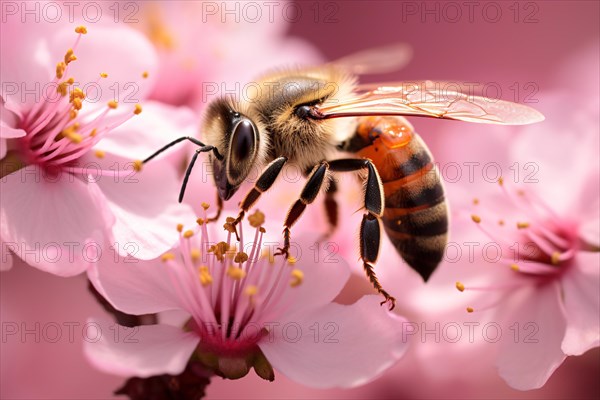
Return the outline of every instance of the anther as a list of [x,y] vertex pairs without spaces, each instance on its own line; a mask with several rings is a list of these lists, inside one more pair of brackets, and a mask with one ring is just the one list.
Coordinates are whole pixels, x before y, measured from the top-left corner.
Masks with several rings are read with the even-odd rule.
[[100,149],[96,150],[95,151],[94,153],[96,157],[101,159],[105,157],[105,152],[102,150],[98,150]]
[[553,265],[557,265],[560,263],[560,259],[561,253],[557,251],[556,251],[552,253],[551,258],[551,262]]
[[517,222],[517,228],[520,229],[524,229],[529,227],[530,225],[529,223],[525,222]]
[[142,170],[143,162],[140,160],[134,160],[133,163],[133,168],[136,172],[140,172]]
[[194,234],[195,233],[191,230],[187,230],[183,233],[183,237],[187,239],[191,238]]
[[252,227],[257,228],[264,224],[265,220],[265,215],[261,212],[257,210],[257,211],[248,217],[249,222]]
[[190,252],[190,256],[193,262],[194,260],[194,262],[201,258],[201,253],[199,249],[192,249]]
[[118,105],[118,103],[114,100],[112,100],[107,103],[108,107],[112,109],[116,109]]
[[456,284],[456,288],[461,292],[463,292],[465,289],[464,285],[462,283],[457,281]]
[[137,115],[141,114],[142,110],[142,106],[140,104],[136,104],[133,112],[136,116]]
[[300,285],[302,283],[304,276],[303,272],[297,269],[293,269],[291,273],[291,279],[292,277],[290,284],[291,287],[296,287]]
[[175,255],[172,253],[165,253],[161,256],[161,260],[164,262],[175,259]]
[[207,266],[202,266],[200,267],[199,268],[199,276],[202,286],[206,286],[212,283],[213,281],[212,277]]
[[181,233],[183,230],[183,226],[184,228],[183,224],[179,223],[181,224],[177,224],[177,231]]
[[479,224],[481,222],[481,218],[480,217],[476,215],[472,215],[471,217],[472,221]]
[[75,28],[75,32],[79,34],[87,34],[87,28],[84,26],[79,26]]
[[227,275],[231,278],[235,280],[240,280],[245,277],[246,274],[245,271],[240,268],[235,267],[231,266],[233,267],[229,267],[227,271]]
[[234,262],[238,263],[242,263],[247,261],[249,257],[248,256],[246,253],[243,252],[239,252],[235,255]]
[[474,311],[475,310],[471,307],[467,307],[466,310],[468,313],[473,313]]

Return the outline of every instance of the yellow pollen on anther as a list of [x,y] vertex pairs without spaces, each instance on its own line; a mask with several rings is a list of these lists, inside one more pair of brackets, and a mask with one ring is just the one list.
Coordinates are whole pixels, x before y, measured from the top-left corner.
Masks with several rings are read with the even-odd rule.
[[235,267],[231,266],[232,267],[229,267],[227,271],[227,275],[234,280],[240,280],[245,277],[246,274],[245,271],[240,268]]
[[116,109],[118,105],[117,101],[113,100],[112,100],[107,103],[108,107],[112,109]]
[[[203,202],[202,201],[201,206],[204,210],[209,210],[207,209],[211,206],[208,204],[209,203]],[[228,222],[230,222],[229,220]]]
[[517,228],[520,229],[524,229],[529,227],[531,225],[527,222],[517,222]]
[[184,225],[180,223],[181,224],[177,224],[177,231],[181,233],[183,230]]
[[471,307],[467,307],[466,310],[469,314],[470,313],[474,312],[474,309]]
[[499,220],[498,223],[500,226],[504,226],[505,223],[504,220]]
[[62,62],[57,63],[56,70],[56,76],[59,80],[60,79],[63,77],[65,69],[66,69],[66,65],[65,63],[61,61]]
[[195,233],[191,230],[187,230],[183,233],[183,237],[187,239],[191,238],[194,234]]
[[87,34],[87,28],[84,26],[79,26],[75,28],[75,32],[79,34]]
[[133,163],[133,167],[136,172],[140,172],[141,171],[143,166],[143,162],[140,160],[134,160]]
[[476,215],[472,215],[471,217],[472,221],[479,224],[481,222],[481,218],[480,217]]
[[215,255],[218,261],[223,261],[224,257],[224,256],[229,249],[229,245],[225,242],[220,242],[215,245],[211,246],[210,245],[209,251]]
[[105,152],[102,150],[95,150],[95,152],[94,153],[96,157],[101,159],[105,157]]
[[83,139],[82,135],[79,134],[74,132],[69,132],[64,135],[72,142],[72,143],[77,144],[81,143]]
[[245,294],[251,297],[256,295],[258,292],[258,287],[254,285],[249,285],[245,290]]
[[498,180],[498,184],[501,186],[503,185],[504,181],[502,177],[501,176]]
[[78,114],[77,110],[73,109],[70,109],[69,112],[69,116],[70,120],[74,120],[77,116]]
[[551,262],[553,265],[557,265],[560,263],[560,259],[561,253],[557,251],[556,251],[552,253],[551,258]]
[[234,262],[238,263],[242,263],[247,261],[249,257],[248,256],[246,253],[242,252],[238,252],[235,256],[234,258]]
[[201,258],[201,251],[198,249],[192,249],[190,252],[190,256],[193,262],[194,260],[194,262]]
[[456,284],[456,289],[460,291],[461,292],[463,292],[465,289],[464,285],[460,282],[457,281]]
[[202,266],[198,268],[199,272],[199,275],[200,281],[203,286],[206,286],[212,283],[213,281],[212,277],[207,266]]
[[290,286],[292,287],[296,287],[300,285],[303,281],[304,275],[302,271],[297,269],[293,269],[291,273],[291,279]]
[[108,76],[108,74],[106,73],[100,73],[100,77],[103,78],[107,78]]
[[231,233],[236,233],[236,229],[233,223],[234,219],[230,217],[229,216],[226,220],[226,222],[223,226],[223,228],[227,231]]
[[74,88],[70,95],[70,102],[72,102],[76,99],[80,99],[81,100],[85,98],[85,94],[81,88]]
[[140,104],[136,104],[134,108],[133,114],[137,115],[141,114],[142,110],[142,106]]
[[142,77],[145,79],[148,78],[149,74],[147,71],[145,71],[142,73]]
[[205,221],[204,220],[203,218],[197,218],[196,222],[197,222],[198,225],[203,225]]
[[81,110],[82,106],[82,100],[79,98],[75,98],[72,100],[73,108],[73,109],[77,110]]
[[164,262],[175,259],[175,255],[172,253],[165,253],[161,256],[161,260]]
[[261,212],[257,210],[257,211],[248,217],[249,222],[252,227],[257,228],[264,224],[265,220],[265,215]]
[[95,137],[97,133],[97,129],[95,128],[90,132],[90,136],[93,137]]
[[510,267],[513,271],[518,272],[519,272],[520,269],[519,268],[517,264],[511,264]]
[[480,201],[479,200],[478,198],[474,198],[473,200],[473,204],[476,205],[478,205]]
[[288,264],[293,265],[295,265],[297,261],[297,259],[295,257],[291,256],[290,255],[287,259]]
[[64,63],[68,65],[71,62],[76,60],[77,58],[74,54],[74,53],[73,49],[68,49],[64,57]]

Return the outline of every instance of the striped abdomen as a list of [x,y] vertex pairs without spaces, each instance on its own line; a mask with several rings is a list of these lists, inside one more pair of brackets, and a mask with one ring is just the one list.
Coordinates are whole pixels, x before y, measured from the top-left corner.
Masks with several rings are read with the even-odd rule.
[[448,223],[447,209],[443,188],[438,170],[433,163],[432,156],[422,139],[412,130],[412,126],[402,117],[360,117],[356,133],[346,147],[361,157],[372,159],[382,179],[385,198],[385,211],[382,219],[386,232],[403,259],[426,280],[427,280],[442,259],[447,241]]

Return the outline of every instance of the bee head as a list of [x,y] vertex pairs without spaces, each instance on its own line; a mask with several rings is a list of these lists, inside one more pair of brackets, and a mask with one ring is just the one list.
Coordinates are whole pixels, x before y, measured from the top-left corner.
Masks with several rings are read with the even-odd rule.
[[258,127],[250,118],[232,108],[228,102],[218,102],[208,109],[206,133],[210,143],[217,146],[219,153],[224,156],[220,159],[211,155],[214,179],[220,198],[227,200],[232,197],[246,178],[254,165],[258,157],[260,139]]

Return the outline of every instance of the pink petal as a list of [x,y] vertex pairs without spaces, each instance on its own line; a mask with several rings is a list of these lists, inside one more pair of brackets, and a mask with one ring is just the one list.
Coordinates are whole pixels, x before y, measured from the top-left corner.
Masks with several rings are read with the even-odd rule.
[[500,345],[497,363],[500,376],[512,387],[519,390],[529,390],[539,388],[543,386],[555,370],[559,367],[566,357],[561,350],[561,345],[565,332],[566,324],[560,301],[560,291],[558,285],[551,283],[544,286],[528,288],[527,296],[523,297],[514,316],[506,325],[515,327],[517,322],[519,335],[515,341],[514,330],[505,330]]
[[126,328],[111,322],[103,321],[89,320],[86,329],[88,337],[84,344],[84,351],[89,362],[102,371],[116,375],[127,376],[148,377],[163,374],[178,374],[183,371],[190,357],[200,340],[195,334],[167,325],[145,325],[133,328]]
[[130,314],[139,315],[154,313],[168,310],[183,309],[179,296],[175,291],[170,279],[166,264],[159,259],[148,261],[139,260],[132,257],[126,258],[119,257],[116,262],[109,257],[105,257],[101,262],[88,270],[88,278],[100,293],[117,309]]
[[[180,237],[176,229],[178,223],[193,224],[197,218],[189,206],[176,203],[180,187],[180,179],[170,165],[163,165],[159,163],[145,165],[142,171],[120,179],[116,184],[112,177],[101,177],[97,182],[108,202],[111,210],[116,217],[116,221],[112,229],[113,240],[117,243],[119,254],[125,257],[130,255],[136,258],[147,260],[156,258],[173,247]],[[108,156],[104,157],[108,163],[115,162],[122,168],[127,165],[131,165],[130,161]]]
[[[3,61],[0,65],[0,75],[2,79],[1,91],[0,95],[10,104],[11,109],[23,111],[40,99],[33,94],[25,95],[25,90],[37,92],[39,95],[42,86],[51,81],[55,71],[55,64],[60,60],[53,60],[49,51],[47,38],[56,28],[56,24],[45,23],[42,18],[41,23],[22,23],[19,13],[12,15],[2,15],[7,18],[2,21],[2,35],[0,35],[0,57]],[[14,3],[18,9],[18,4]]]
[[[303,272],[303,282],[298,286],[291,288],[288,283],[283,283],[289,287],[278,303],[286,306],[286,314],[292,313],[303,310],[309,310],[321,307],[331,302],[340,292],[350,277],[350,270],[348,265],[340,255],[335,253],[323,243],[316,243],[313,236],[303,235],[292,241],[293,249],[299,249],[303,253],[296,255],[297,261],[293,268],[298,269]],[[274,230],[266,228],[270,231]]]
[[61,276],[75,275],[84,271],[93,260],[89,255],[90,247],[102,246],[104,234],[112,222],[102,198],[96,194],[97,187],[93,184],[87,184],[72,175],[64,173],[55,178],[47,177],[46,173],[36,166],[28,166],[3,178],[0,214],[2,221],[1,234],[5,243],[16,246],[15,254],[34,267]]
[[291,379],[308,386],[320,388],[339,387],[352,387],[364,384],[374,379],[395,363],[405,352],[407,345],[403,340],[403,319],[391,313],[379,305],[381,298],[377,296],[365,296],[356,303],[348,306],[333,303],[309,312],[290,315],[277,326],[273,328],[272,337],[266,336],[259,346],[273,366]]
[[[151,101],[143,104],[143,112],[109,133],[94,148],[125,158],[143,160],[168,143],[183,136],[196,136],[198,124],[198,117],[190,109],[183,107],[174,107]],[[164,155],[170,160],[173,166],[180,167],[190,142],[185,141],[168,150]],[[106,118],[107,124],[110,125],[110,118]],[[122,118],[116,115],[113,119]],[[159,157],[156,162],[161,162]]]
[[1,96],[0,98],[0,138],[5,139],[22,137],[26,134],[24,130],[16,128],[19,122],[19,118],[16,113],[12,111],[6,107],[5,102]]
[[[69,65],[68,76],[72,76],[80,87],[84,88],[87,95],[86,103],[103,104],[113,99],[121,103],[121,107],[134,105],[147,97],[152,88],[158,63],[157,55],[151,43],[139,32],[125,25],[114,25],[104,26],[95,24],[87,26],[88,33],[82,36],[74,54],[78,59]],[[52,53],[52,60],[61,60],[67,50],[73,46],[77,37],[73,27],[70,26],[59,31],[51,37],[49,46]],[[108,73],[108,78],[99,80],[99,73]],[[146,80],[141,77],[144,72],[148,72],[149,76]]]
[[562,343],[562,350],[568,355],[580,355],[592,348],[600,345],[600,293],[598,289],[600,285],[599,269],[600,265],[600,252],[579,252],[575,261],[576,264],[571,266],[572,270],[565,275],[562,281],[564,304],[567,323],[566,333]]
[[11,251],[11,246],[8,246],[1,238],[0,241],[0,252],[1,256],[0,263],[0,271],[7,271],[11,269],[13,265],[13,255]]

